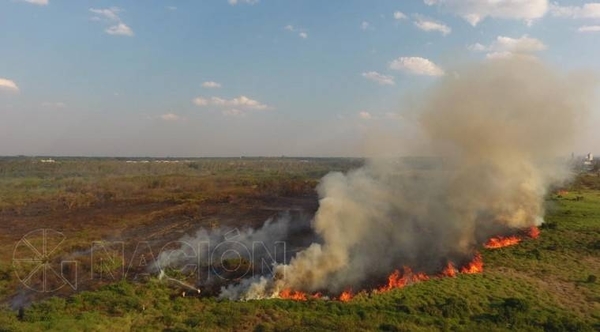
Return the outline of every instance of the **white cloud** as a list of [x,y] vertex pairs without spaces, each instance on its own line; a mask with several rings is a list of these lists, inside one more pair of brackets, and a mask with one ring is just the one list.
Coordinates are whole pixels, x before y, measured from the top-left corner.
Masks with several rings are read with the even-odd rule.
[[260,1],[258,0],[228,0],[228,3],[231,5],[235,5],[239,3],[243,3],[252,5],[257,3]]
[[120,21],[118,14],[121,10],[120,8],[116,7],[110,7],[112,8],[100,9],[90,8],[89,11],[100,16],[112,21]]
[[131,36],[135,35],[134,34],[130,27],[125,24],[121,22],[116,25],[110,27],[106,29],[105,30],[106,33],[112,35]]
[[365,111],[360,111],[358,115],[360,119],[368,120],[373,119],[373,117],[369,112]]
[[363,21],[360,26],[360,27],[362,30],[366,30],[368,29],[370,25],[369,22],[365,21]]
[[198,106],[205,106],[209,105],[209,100],[206,99],[201,97],[198,97],[193,100],[193,103]]
[[240,111],[253,110],[267,110],[273,108],[256,100],[254,100],[242,95],[238,97],[231,99],[225,99],[218,97],[209,97],[211,98],[198,97],[193,100],[194,104],[201,107],[210,106],[221,108],[233,109]]
[[207,88],[221,88],[222,86],[221,84],[213,81],[207,81],[202,83],[202,87]]
[[0,91],[2,90],[7,91],[18,92],[19,90],[19,88],[15,82],[11,80],[3,78],[0,78]]
[[106,34],[121,36],[134,36],[134,32],[128,25],[123,22],[119,16],[119,14],[122,10],[117,7],[113,7],[109,8],[101,9],[90,8],[89,11],[99,16],[92,17],[92,20],[97,21],[102,21],[104,18],[104,21],[110,22],[111,26],[105,29]]
[[292,25],[287,25],[283,28],[286,30],[293,32],[298,32],[298,36],[303,39],[307,39],[308,38],[308,34],[306,33],[304,29],[299,28],[295,27]]
[[486,57],[490,59],[506,58],[518,55],[518,56],[530,58],[536,58],[531,54],[534,53],[539,52],[547,49],[547,46],[541,41],[535,38],[530,37],[526,35],[524,35],[519,38],[514,38],[503,36],[498,36],[494,42],[487,46],[478,43],[468,46],[468,50],[479,52],[487,52]]
[[393,85],[395,84],[393,76],[385,75],[379,73],[374,71],[369,71],[371,72],[366,72],[362,73],[362,76],[367,79],[376,82],[381,85]]
[[578,27],[578,32],[600,32],[600,25],[595,25],[593,26],[581,26],[579,29]]
[[416,15],[414,23],[416,27],[424,31],[437,31],[441,33],[445,36],[451,33],[452,29],[443,23],[418,15]]
[[166,9],[173,11],[177,10],[178,8],[174,6],[167,6]]
[[487,17],[505,19],[513,19],[524,20],[528,22],[543,17],[548,10],[549,5],[547,0],[424,0],[424,3],[431,6],[436,5],[461,17],[474,26],[476,25]]
[[21,0],[22,2],[26,2],[31,4],[40,5],[48,5],[49,3],[49,1],[47,0]]
[[[398,113],[394,112],[372,113],[368,111],[364,110],[365,111],[360,111],[357,115],[358,118],[362,120],[400,120],[404,118]],[[343,119],[346,117],[339,115],[338,114],[338,119]]]
[[238,107],[248,109],[261,110],[265,110],[270,107],[266,105],[242,95],[236,98],[229,100],[223,99],[216,97],[212,97],[210,101],[212,105],[221,106],[234,107]]
[[514,53],[505,51],[501,52],[495,52],[487,53],[486,56],[487,59],[505,59],[510,58],[514,56]]
[[522,37],[518,38],[513,38],[502,36],[498,36],[496,40],[492,45],[492,50],[503,51],[508,51],[522,53],[529,53],[541,51],[547,49],[547,46],[541,41],[535,38],[528,37],[527,35],[523,35]]
[[534,61],[539,59],[535,56],[535,55],[523,53],[503,52],[492,52],[486,54],[486,59],[493,60],[504,59],[517,58],[525,60],[532,60]]
[[578,6],[559,6],[556,2],[550,5],[550,11],[553,16],[558,17],[572,18],[576,19],[583,18],[600,18],[600,3],[587,3],[580,7]]
[[444,75],[444,71],[438,66],[430,60],[420,57],[400,57],[390,62],[389,67],[390,69],[402,71],[409,73],[418,75],[435,76],[440,76]]
[[470,45],[467,47],[470,51],[481,52],[488,50],[488,47],[479,43],[475,43],[475,44]]
[[181,119],[181,117],[173,113],[165,113],[167,114],[160,115],[160,118],[165,121],[176,121]]
[[393,14],[394,19],[398,20],[407,19],[407,16],[403,13],[399,11],[395,11]]

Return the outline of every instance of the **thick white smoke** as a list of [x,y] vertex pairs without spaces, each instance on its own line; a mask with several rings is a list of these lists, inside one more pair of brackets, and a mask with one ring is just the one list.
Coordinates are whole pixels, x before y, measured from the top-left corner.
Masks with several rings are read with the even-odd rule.
[[[426,153],[434,158],[372,159],[363,167],[345,174],[331,172],[319,183],[320,207],[313,220],[313,228],[322,240],[297,253],[290,263],[278,265],[274,275],[247,279],[222,289],[221,298],[246,299],[275,297],[285,288],[308,292],[321,291],[336,293],[350,287],[357,289],[380,281],[394,269],[404,266],[427,273],[438,273],[449,261],[460,262],[470,258],[477,245],[500,232],[538,225],[544,220],[544,197],[549,187],[567,179],[570,173],[556,159],[572,141],[577,129],[578,122],[586,111],[593,84],[584,77],[561,75],[538,61],[516,58],[490,61],[465,68],[442,79],[425,97],[416,111],[419,130],[423,135],[420,146],[428,146]],[[397,140],[396,145],[407,144]]]

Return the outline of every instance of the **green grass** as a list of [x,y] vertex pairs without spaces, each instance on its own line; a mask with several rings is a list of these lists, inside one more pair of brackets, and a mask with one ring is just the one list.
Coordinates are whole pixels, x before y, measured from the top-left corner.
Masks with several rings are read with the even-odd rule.
[[[316,300],[305,302],[270,300],[244,302],[218,301],[211,299],[181,298],[165,285],[155,280],[143,283],[120,282],[93,292],[83,292],[65,299],[55,298],[35,304],[24,311],[23,321],[18,320],[15,312],[5,309],[0,324],[6,330],[156,330],[219,330],[296,331],[345,329],[350,330],[382,330],[401,331],[462,330],[467,331],[487,329],[494,331],[524,330],[537,331],[591,331],[600,327],[600,281],[588,282],[589,275],[599,275],[600,191],[586,191],[549,200],[554,207],[539,239],[523,241],[519,246],[484,251],[485,270],[483,274],[433,280],[383,294],[369,294],[359,295],[349,303]],[[582,201],[570,200],[583,195]]]
[[[539,238],[534,240],[525,240],[516,246],[493,250],[482,250],[484,262],[484,273],[475,275],[460,275],[455,278],[434,279],[382,294],[359,294],[349,303],[318,300],[303,302],[280,300],[268,300],[241,302],[219,301],[213,298],[182,297],[170,286],[155,279],[139,283],[123,281],[105,286],[95,291],[81,292],[66,298],[53,298],[36,303],[20,312],[5,307],[0,309],[0,331],[156,331],[219,331],[223,330],[248,331],[308,331],[331,330],[368,331],[483,331],[600,331],[600,211],[600,178],[583,176],[563,195],[552,194],[547,197],[548,213]],[[162,175],[142,180],[133,175],[133,181],[153,185],[155,179],[157,188],[173,188],[171,176]],[[10,266],[0,265],[0,295],[8,292],[1,287],[9,284]],[[236,177],[237,181],[258,181],[256,175],[247,179]]]
[[54,210],[65,208],[69,210],[88,207],[108,201],[126,202],[139,200],[152,201],[177,200],[175,201],[200,200],[220,192],[235,193],[247,193],[251,191],[257,194],[291,194],[313,190],[317,180],[331,170],[339,170],[344,171],[359,165],[363,161],[352,159],[312,159],[308,162],[295,158],[249,158],[193,159],[176,163],[158,163],[152,160],[148,163],[126,163],[123,159],[107,158],[96,159],[84,158],[57,158],[55,164],[44,164],[33,158],[0,158],[0,210],[13,210],[19,213],[28,205],[43,202]]

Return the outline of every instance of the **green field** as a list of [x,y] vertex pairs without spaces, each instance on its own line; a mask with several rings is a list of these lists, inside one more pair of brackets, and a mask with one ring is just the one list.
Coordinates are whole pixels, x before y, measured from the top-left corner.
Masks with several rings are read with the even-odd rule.
[[[182,297],[179,290],[155,278],[140,282],[124,281],[106,284],[90,290],[41,299],[20,310],[9,307],[17,285],[10,261],[11,248],[18,234],[4,235],[0,265],[0,294],[5,299],[0,315],[0,331],[127,331],[132,330],[201,331],[303,331],[326,330],[434,331],[441,330],[474,331],[594,331],[600,330],[600,195],[600,178],[594,175],[580,175],[562,194],[550,193],[546,199],[548,213],[539,238],[527,240],[515,246],[492,250],[482,249],[485,273],[430,280],[381,294],[359,294],[349,303],[320,300],[301,302],[285,300],[262,300],[243,302],[219,301],[212,297]],[[24,161],[7,160],[0,163],[0,193],[3,224],[11,220],[30,220],[33,207],[49,215],[91,213],[94,209],[111,208],[124,202],[133,205],[170,200],[169,206],[158,206],[154,212],[169,209],[173,213],[154,216],[159,219],[187,213],[182,207],[205,204],[217,212],[199,212],[198,223],[213,221],[229,213],[217,198],[235,196],[229,203],[252,207],[255,202],[269,202],[273,197],[309,195],[318,178],[330,169],[346,170],[357,165],[356,161],[322,160],[321,161],[277,160],[248,160],[242,165],[239,160],[202,160],[177,164],[146,164],[125,165],[119,160],[88,161],[84,168],[81,161],[64,161],[62,165],[31,165]],[[84,238],[105,234],[108,223],[73,240],[72,248]],[[146,212],[137,211],[132,217],[141,227],[153,221]],[[66,197],[70,197],[77,202],[69,205]],[[122,223],[116,218],[115,225]]]

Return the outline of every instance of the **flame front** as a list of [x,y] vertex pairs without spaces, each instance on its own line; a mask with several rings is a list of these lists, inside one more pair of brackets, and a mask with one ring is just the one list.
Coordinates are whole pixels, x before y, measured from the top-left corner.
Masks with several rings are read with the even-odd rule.
[[537,227],[534,226],[529,229],[527,234],[530,238],[534,239],[538,237],[540,233],[540,231],[538,227]]
[[385,285],[377,289],[378,292],[385,292],[394,289],[398,288],[402,288],[408,284],[423,281],[429,280],[429,276],[424,273],[413,273],[411,269],[405,266],[403,269],[402,275],[399,270],[395,270],[388,278],[388,283]]
[[[410,267],[405,266],[400,270],[395,270],[388,276],[386,284],[378,288],[372,290],[373,293],[380,293],[403,288],[408,285],[429,280],[433,278],[456,277],[457,273],[466,274],[473,274],[482,273],[484,265],[482,255],[477,251],[472,260],[468,263],[458,269],[453,262],[449,261],[446,266],[440,273],[435,276],[429,276],[424,273],[414,273]],[[512,236],[506,237],[498,236],[491,239],[483,246],[488,249],[495,249],[518,244],[523,240],[518,236]],[[305,301],[310,298],[315,299],[319,299],[323,298],[322,293],[316,293],[312,295],[299,291],[286,288],[279,293],[279,298],[300,301]],[[355,294],[349,289],[340,294],[336,299],[342,302],[347,302],[353,299]],[[536,227],[532,227],[523,232],[530,238],[534,239],[539,236],[540,230]]]
[[515,236],[503,237],[499,236],[489,239],[488,241],[484,246],[485,248],[490,249],[495,249],[515,245],[521,242],[521,238]]
[[460,272],[466,274],[473,274],[482,273],[483,271],[483,261],[482,257],[480,253],[477,253],[474,258],[470,263],[465,266],[461,268]]
[[287,299],[299,301],[306,301],[307,299],[307,294],[303,292],[299,291],[295,291],[288,288],[285,289],[284,289],[279,293],[279,297],[283,299]]
[[344,302],[349,302],[354,296],[352,292],[352,290],[345,290],[339,297],[339,301]]
[[457,272],[457,271],[452,262],[448,262],[447,266],[446,267],[441,273],[442,276],[447,277],[455,277]]

